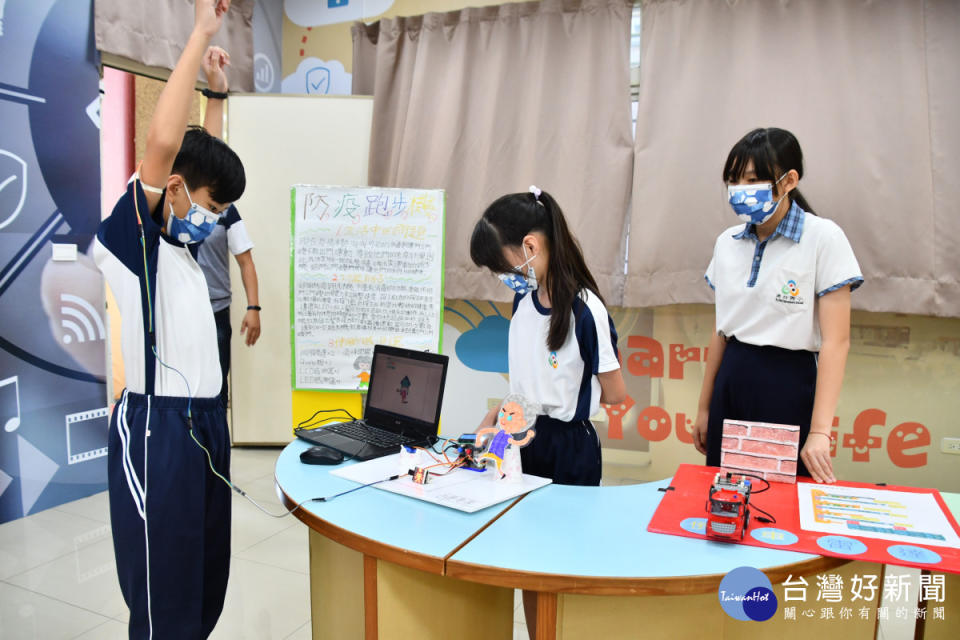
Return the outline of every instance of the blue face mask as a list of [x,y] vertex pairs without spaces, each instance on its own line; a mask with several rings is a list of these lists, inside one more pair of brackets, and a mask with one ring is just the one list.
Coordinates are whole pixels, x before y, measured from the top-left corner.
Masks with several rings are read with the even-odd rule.
[[192,244],[200,242],[210,235],[215,228],[220,216],[194,203],[185,184],[184,190],[191,204],[189,211],[184,218],[177,217],[174,212],[172,203],[170,203],[170,212],[167,225],[167,235],[184,244]]
[[[743,185],[728,185],[728,199],[731,206],[738,217],[746,223],[760,225],[771,218],[783,198],[773,201],[773,186],[769,182]],[[778,184],[786,174],[777,180]]]
[[537,289],[538,285],[536,278],[534,269],[531,264],[528,268],[526,276],[522,275],[522,271],[523,267],[528,265],[536,256],[526,257],[525,247],[522,247],[525,259],[525,262],[518,266],[514,267],[514,272],[497,275],[503,283],[516,293],[520,295],[524,295],[530,291]]

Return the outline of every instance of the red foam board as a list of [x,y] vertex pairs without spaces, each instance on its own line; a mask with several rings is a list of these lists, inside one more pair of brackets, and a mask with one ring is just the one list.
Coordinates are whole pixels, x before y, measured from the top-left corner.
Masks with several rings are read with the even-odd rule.
[[[794,551],[798,552],[933,570],[960,574],[960,548],[930,545],[918,541],[907,543],[848,534],[839,536],[801,529],[796,485],[772,482],[769,489],[751,496],[751,518],[745,538],[730,543]],[[697,528],[697,519],[705,521],[709,489],[719,468],[685,464],[679,466],[648,526],[650,532],[705,539],[704,527]],[[839,481],[834,485],[822,485],[828,489],[832,486],[853,487],[932,494],[950,525],[960,536],[960,527],[936,489],[893,486]],[[759,523],[756,506],[775,516],[776,524]],[[797,478],[797,483],[812,482],[809,478]]]

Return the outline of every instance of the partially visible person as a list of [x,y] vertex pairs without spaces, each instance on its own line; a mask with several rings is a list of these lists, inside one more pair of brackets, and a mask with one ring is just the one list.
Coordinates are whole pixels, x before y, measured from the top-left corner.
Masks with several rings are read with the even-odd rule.
[[[257,274],[252,255],[253,244],[236,207],[232,204],[208,237],[199,245],[197,260],[205,277],[217,330],[217,338],[222,377],[220,396],[223,407],[227,406],[229,394],[228,387],[228,376],[231,364],[230,344],[232,336],[230,309],[232,298],[228,254],[234,255],[240,270],[242,283],[246,294],[247,309],[241,324],[241,334],[245,336],[245,344],[252,347],[257,341],[261,333]],[[202,64],[210,90],[206,93],[208,100],[203,127],[213,136],[222,138],[223,108],[223,99],[229,87],[224,68],[229,62],[229,55],[220,47],[209,47]]]

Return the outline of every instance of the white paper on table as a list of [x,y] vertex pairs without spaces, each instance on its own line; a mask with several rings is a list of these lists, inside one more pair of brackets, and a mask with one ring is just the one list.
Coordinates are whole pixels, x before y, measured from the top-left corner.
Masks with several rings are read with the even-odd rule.
[[[404,476],[372,487],[462,511],[471,513],[530,492],[551,483],[551,479],[524,474],[521,482],[509,482],[500,479],[496,472],[490,470],[479,472],[458,468],[444,475],[431,475],[426,485],[415,484],[410,476]],[[397,474],[400,453],[332,470],[330,474],[362,484],[366,484],[383,480]]]
[[803,530],[927,545],[960,548],[960,540],[933,494],[819,484],[804,482],[797,485],[800,526]]

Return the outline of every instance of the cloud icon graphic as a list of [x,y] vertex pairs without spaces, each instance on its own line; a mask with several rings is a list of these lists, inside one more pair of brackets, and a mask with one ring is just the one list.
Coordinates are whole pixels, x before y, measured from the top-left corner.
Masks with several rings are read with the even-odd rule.
[[337,60],[327,62],[311,56],[301,61],[295,72],[284,78],[281,84],[281,93],[324,95],[350,95],[352,91],[352,74],[346,72],[341,62]]
[[501,316],[493,315],[484,317],[477,327],[462,334],[457,341],[455,349],[457,357],[467,366],[474,370],[500,373],[508,373],[508,348],[509,320]]
[[284,9],[287,16],[293,23],[303,27],[320,26],[353,21],[376,16],[386,12],[393,4],[394,0],[284,0]]

